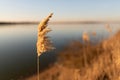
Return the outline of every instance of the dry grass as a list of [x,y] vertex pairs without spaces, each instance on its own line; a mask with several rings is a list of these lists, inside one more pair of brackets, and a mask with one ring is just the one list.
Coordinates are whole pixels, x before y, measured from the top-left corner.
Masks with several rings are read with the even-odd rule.
[[76,77],[77,75],[77,79],[74,80],[120,80],[120,49],[120,33],[119,31],[116,35],[109,39],[104,41],[98,45],[94,46],[88,45],[83,45],[79,42],[77,42],[77,41],[71,44],[64,49],[64,51],[62,51],[59,55],[59,60],[58,58],[59,64],[61,64],[69,68],[77,70],[77,72],[75,71],[76,76],[73,77]]

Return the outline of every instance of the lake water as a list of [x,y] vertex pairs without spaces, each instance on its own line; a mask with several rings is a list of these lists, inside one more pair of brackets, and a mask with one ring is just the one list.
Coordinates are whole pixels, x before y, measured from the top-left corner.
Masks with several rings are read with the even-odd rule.
[[[37,57],[36,49],[37,31],[37,25],[0,25],[0,80],[16,80],[17,77],[21,78],[25,76],[28,76],[32,74],[36,73],[36,55]],[[51,63],[55,61],[56,57],[56,54],[64,48],[64,46],[75,40],[82,42],[82,33],[84,32],[88,32],[89,35],[90,33],[90,40],[93,44],[96,43],[100,42],[101,40],[105,39],[110,36],[116,33],[120,28],[120,24],[110,24],[110,28],[111,27],[113,32],[111,33],[108,32],[105,28],[105,24],[50,24],[49,27],[54,31],[52,31],[47,35],[50,36],[56,49],[50,52],[46,52],[46,53],[40,56],[40,69],[42,70]],[[91,33],[91,32],[95,32],[97,33],[96,36],[92,36]]]

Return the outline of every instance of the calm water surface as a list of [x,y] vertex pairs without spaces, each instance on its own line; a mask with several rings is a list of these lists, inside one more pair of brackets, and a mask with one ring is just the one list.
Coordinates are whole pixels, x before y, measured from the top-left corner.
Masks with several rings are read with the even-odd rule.
[[[20,78],[27,76],[31,74],[36,73],[36,49],[37,31],[37,25],[0,25],[0,80],[14,80],[19,77]],[[44,54],[40,57],[40,69],[42,70],[51,63],[55,61],[56,57],[56,53],[57,53],[64,48],[64,46],[75,40],[80,40],[78,41],[82,42],[82,38],[81,37],[83,32],[88,32],[90,35],[90,39],[92,43],[96,43],[101,41],[101,40],[105,39],[110,36],[116,33],[120,28],[120,24],[110,24],[111,27],[113,32],[112,33],[108,33],[106,29],[104,24],[74,24],[70,25],[60,24],[52,24],[48,26],[54,30],[48,34],[53,42],[53,43],[56,48],[54,51],[48,52]],[[91,35],[91,32],[97,32],[97,33],[96,37]]]

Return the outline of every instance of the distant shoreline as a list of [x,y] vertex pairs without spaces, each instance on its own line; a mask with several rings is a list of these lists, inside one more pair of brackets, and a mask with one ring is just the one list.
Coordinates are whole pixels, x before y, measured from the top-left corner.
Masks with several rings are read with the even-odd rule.
[[37,24],[37,22],[0,22],[0,25],[9,25],[22,24]]
[[[100,21],[59,21],[55,22],[50,22],[50,24],[101,24],[104,23],[102,24],[111,23],[120,23],[118,20],[118,22],[114,22]],[[11,25],[24,24],[39,24],[39,22],[0,22],[0,25]]]

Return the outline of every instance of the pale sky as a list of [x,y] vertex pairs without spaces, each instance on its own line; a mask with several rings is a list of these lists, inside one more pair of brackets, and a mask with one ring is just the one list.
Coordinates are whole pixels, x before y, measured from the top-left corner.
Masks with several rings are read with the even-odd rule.
[[0,0],[0,21],[39,21],[50,13],[53,12],[54,14],[52,21],[120,21],[120,0]]

